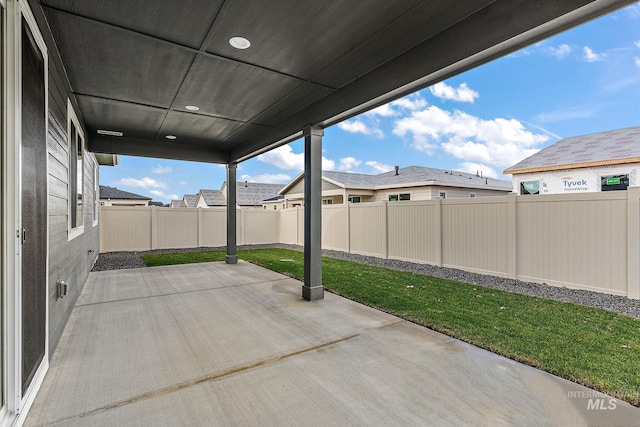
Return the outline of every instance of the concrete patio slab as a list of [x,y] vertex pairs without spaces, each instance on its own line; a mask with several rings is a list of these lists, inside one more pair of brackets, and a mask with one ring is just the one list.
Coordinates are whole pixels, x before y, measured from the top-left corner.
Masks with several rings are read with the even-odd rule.
[[211,263],[92,273],[75,308],[52,360],[49,372],[26,421],[26,425],[93,426],[342,425],[640,425],[640,409],[596,393],[591,390],[329,293],[323,301],[307,302],[300,298],[301,282],[241,261],[238,265]]

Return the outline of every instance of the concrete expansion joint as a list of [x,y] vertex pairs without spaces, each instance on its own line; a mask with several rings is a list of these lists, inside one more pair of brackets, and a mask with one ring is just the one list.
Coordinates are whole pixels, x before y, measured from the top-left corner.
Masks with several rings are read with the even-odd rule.
[[294,351],[240,366],[224,371],[207,375],[180,383],[151,391],[126,399],[111,403],[77,415],[57,420],[53,422],[46,424],[48,426],[80,419],[139,402],[145,400],[175,392],[203,383],[215,381],[240,373],[249,371],[256,368],[278,362],[299,355],[328,348],[345,341],[358,337],[359,333],[349,335],[313,346]]
[[249,286],[271,283],[290,280],[287,276],[286,278],[248,283],[244,283],[235,285],[223,286],[201,289],[166,293],[162,294],[151,295],[136,297],[105,301],[96,302],[90,303],[78,304],[73,308],[78,308],[98,305],[146,299],[164,297],[169,296],[213,291],[232,288],[239,288]]

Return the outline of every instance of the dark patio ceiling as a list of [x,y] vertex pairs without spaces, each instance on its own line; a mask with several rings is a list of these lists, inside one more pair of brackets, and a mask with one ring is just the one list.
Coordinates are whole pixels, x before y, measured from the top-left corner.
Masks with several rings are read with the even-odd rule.
[[[138,0],[118,1],[96,0],[31,0],[40,22],[46,19],[60,54],[52,59],[63,64],[87,128],[89,150],[96,152],[224,163],[242,160],[300,136],[300,130],[310,125],[327,126],[434,83],[632,2],[628,0],[423,0],[269,0]],[[252,43],[246,51],[233,48],[229,43],[230,37],[243,36]],[[97,134],[98,129],[122,132],[122,137]],[[201,108],[195,112],[184,109],[188,104]]]

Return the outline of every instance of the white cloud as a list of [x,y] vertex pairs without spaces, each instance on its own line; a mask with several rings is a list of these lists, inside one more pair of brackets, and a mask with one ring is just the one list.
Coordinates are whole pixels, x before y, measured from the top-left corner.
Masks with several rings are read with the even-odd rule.
[[588,62],[594,62],[602,60],[607,55],[604,53],[599,53],[601,54],[596,53],[590,48],[586,46],[583,48],[584,54],[584,59]]
[[379,128],[369,126],[360,120],[352,120],[350,121],[345,121],[338,124],[339,128],[347,132],[354,133],[360,133],[373,136],[377,138],[384,138],[384,134]]
[[358,166],[363,162],[352,157],[347,157],[345,158],[341,158],[337,167],[337,170],[342,171],[348,171]]
[[[294,153],[292,149],[289,145],[284,145],[262,154],[257,157],[259,161],[272,165],[280,169],[289,170],[295,170],[300,171],[304,169],[304,153]],[[335,167],[335,161],[322,157],[322,168],[326,170],[333,170]]]
[[462,102],[474,103],[475,99],[479,97],[478,92],[468,87],[466,83],[462,83],[456,88],[450,86],[443,82],[440,82],[430,87],[429,89],[434,96],[446,100],[452,100]]
[[634,43],[636,47],[640,48],[640,40],[638,41],[637,41]]
[[481,163],[468,162],[464,162],[457,165],[457,170],[464,172],[470,173],[471,174],[475,174],[480,172],[483,177],[500,178],[495,170],[491,167]]
[[518,120],[498,118],[490,120],[486,120],[457,110],[452,112],[446,111],[435,106],[431,106],[424,110],[414,113],[409,117],[396,121],[393,133],[402,137],[412,134],[414,148],[430,154],[438,147],[442,148],[445,152],[465,161],[507,167],[538,151],[536,147],[549,139],[547,135],[535,134],[527,130]]
[[242,180],[245,181],[259,183],[270,183],[268,184],[282,183],[284,184],[289,182],[292,178],[288,175],[284,174],[264,174],[253,176],[245,174],[246,175],[242,175]]
[[164,174],[172,172],[172,168],[167,166],[161,166],[159,165],[154,168],[153,168],[151,172],[155,174]]
[[640,57],[636,57],[634,62],[637,67],[640,67]]
[[590,105],[578,105],[572,106],[565,107],[552,111],[538,114],[534,119],[534,121],[542,123],[549,123],[562,122],[577,119],[587,119],[595,116],[599,108],[598,106]]
[[382,173],[391,171],[393,168],[392,166],[377,162],[378,161],[368,161],[364,164],[372,168],[372,170],[376,173]]
[[163,182],[147,177],[140,179],[133,178],[127,177],[115,182],[114,184],[123,186],[127,187],[142,188],[146,189],[151,188],[167,188],[167,185]]
[[188,182],[184,181],[180,181],[179,184],[183,186],[187,186],[188,184]]
[[562,44],[557,47],[551,47],[549,48],[552,55],[559,59],[563,59],[565,57],[571,52],[571,47],[566,44]]
[[166,194],[163,192],[159,190],[150,190],[150,193],[155,196],[159,198],[167,201],[176,200],[181,200],[181,198],[176,194]]

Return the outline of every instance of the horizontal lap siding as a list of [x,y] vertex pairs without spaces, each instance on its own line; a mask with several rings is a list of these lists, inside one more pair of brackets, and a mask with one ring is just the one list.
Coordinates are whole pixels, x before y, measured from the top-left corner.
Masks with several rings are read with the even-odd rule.
[[[99,228],[93,225],[93,196],[95,156],[85,151],[84,183],[83,196],[86,205],[83,218],[85,232],[71,240],[68,239],[69,217],[69,157],[67,143],[67,93],[61,75],[49,61],[48,128],[47,142],[48,162],[48,244],[49,248],[48,273],[49,323],[49,349],[51,353],[55,350],[67,321],[88,276],[99,250]],[[68,296],[61,299],[57,297],[57,280],[63,280],[69,284]]]

